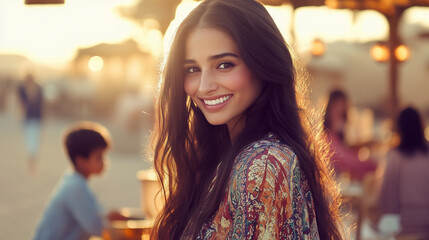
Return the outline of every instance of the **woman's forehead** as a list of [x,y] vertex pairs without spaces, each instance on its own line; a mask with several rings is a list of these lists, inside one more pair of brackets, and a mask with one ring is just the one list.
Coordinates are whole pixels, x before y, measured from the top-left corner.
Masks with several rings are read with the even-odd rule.
[[228,34],[224,31],[217,28],[207,28],[197,27],[191,31],[187,38],[186,43],[186,58],[204,55],[210,56],[220,54],[218,53],[230,52],[234,53],[238,55],[238,51],[237,46],[233,38]]

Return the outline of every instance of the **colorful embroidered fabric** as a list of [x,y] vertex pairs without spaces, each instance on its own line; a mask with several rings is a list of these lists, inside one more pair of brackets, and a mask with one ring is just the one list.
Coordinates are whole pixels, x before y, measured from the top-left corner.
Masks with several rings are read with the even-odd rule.
[[221,203],[218,210],[209,222],[204,224],[197,239],[306,239],[317,240],[319,237],[314,209],[313,200],[306,178],[299,166],[297,158],[291,148],[284,144],[273,134],[269,134],[268,136],[246,147],[236,158],[224,199]]

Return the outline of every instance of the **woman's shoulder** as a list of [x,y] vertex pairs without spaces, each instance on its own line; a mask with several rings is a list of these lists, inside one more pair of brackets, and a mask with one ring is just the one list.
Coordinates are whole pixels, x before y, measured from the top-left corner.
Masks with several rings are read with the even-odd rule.
[[246,146],[238,155],[235,162],[235,166],[248,168],[251,166],[256,164],[261,165],[265,165],[267,164],[275,166],[278,168],[282,168],[292,166],[296,161],[296,156],[294,152],[291,147],[282,142],[275,134],[269,133],[264,137]]

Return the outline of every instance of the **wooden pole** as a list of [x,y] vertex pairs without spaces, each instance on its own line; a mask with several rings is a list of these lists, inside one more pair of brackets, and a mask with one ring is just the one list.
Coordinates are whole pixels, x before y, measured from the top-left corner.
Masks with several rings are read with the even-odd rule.
[[398,72],[399,62],[395,55],[395,49],[399,46],[401,42],[398,35],[398,27],[400,18],[402,14],[405,10],[405,8],[395,7],[393,14],[386,16],[389,23],[389,57],[389,105],[389,110],[388,114],[391,119],[395,119],[397,113],[399,109],[399,105],[400,101],[398,95]]

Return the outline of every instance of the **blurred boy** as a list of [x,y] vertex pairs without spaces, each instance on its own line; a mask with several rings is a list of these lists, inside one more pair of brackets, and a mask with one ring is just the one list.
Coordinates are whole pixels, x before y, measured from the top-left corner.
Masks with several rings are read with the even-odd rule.
[[101,236],[103,228],[103,218],[101,215],[101,209],[95,197],[87,184],[87,180],[94,175],[98,175],[103,171],[105,155],[111,144],[109,134],[106,128],[98,124],[90,122],[81,122],[69,128],[64,137],[64,145],[69,158],[73,166],[73,170],[64,174],[61,180],[54,191],[42,217],[33,240],[76,240],[89,239],[90,236]]

